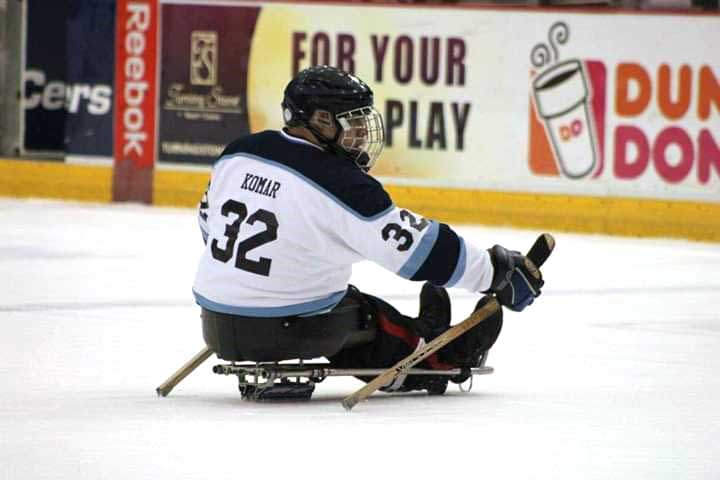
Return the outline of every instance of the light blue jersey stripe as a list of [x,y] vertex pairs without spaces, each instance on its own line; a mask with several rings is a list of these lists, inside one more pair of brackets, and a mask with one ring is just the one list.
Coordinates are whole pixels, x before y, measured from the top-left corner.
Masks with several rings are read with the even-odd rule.
[[463,238],[459,236],[458,237],[460,245],[460,249],[457,262],[456,267],[451,277],[448,281],[443,287],[452,288],[460,279],[463,275],[465,271],[466,263],[466,250]]
[[426,260],[437,240],[439,233],[439,224],[433,221],[430,226],[430,230],[424,235],[420,243],[413,253],[410,257],[397,273],[400,276],[407,279],[411,278],[420,268]]
[[278,307],[247,307],[226,305],[215,302],[204,297],[193,290],[197,304],[205,308],[214,312],[235,315],[254,317],[278,317],[294,315],[306,315],[330,309],[339,303],[346,294],[345,290],[333,294],[329,297],[308,302],[297,304]]
[[248,153],[244,152],[225,156],[218,159],[215,166],[223,161],[240,157],[247,158],[279,168],[298,177],[325,195],[349,213],[361,220],[371,222],[386,215],[394,209],[392,202],[388,208],[372,216],[364,216],[351,208],[327,190],[312,180],[292,168],[272,160]]

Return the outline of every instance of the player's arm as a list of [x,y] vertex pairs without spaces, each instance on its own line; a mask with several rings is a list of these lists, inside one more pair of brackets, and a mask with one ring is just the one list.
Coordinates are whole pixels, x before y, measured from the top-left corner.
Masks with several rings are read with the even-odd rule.
[[393,205],[377,217],[363,220],[351,219],[347,221],[347,231],[344,235],[351,247],[364,257],[373,261],[407,279],[417,281],[429,281],[435,285],[461,288],[474,292],[479,292],[489,289],[492,281],[493,267],[488,252],[464,241],[449,225],[425,218],[419,214]]
[[518,252],[508,250],[498,245],[487,251],[467,242],[447,224],[431,220],[409,210],[393,206],[377,217],[363,222],[350,222],[347,235],[348,241],[360,254],[405,278],[415,281],[428,281],[438,286],[462,288],[475,293],[495,292],[501,304],[517,311],[522,310],[538,296],[543,283],[539,270],[524,256]]

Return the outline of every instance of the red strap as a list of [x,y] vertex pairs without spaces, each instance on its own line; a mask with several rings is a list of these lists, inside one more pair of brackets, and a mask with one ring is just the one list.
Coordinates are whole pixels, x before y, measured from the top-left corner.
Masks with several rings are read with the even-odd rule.
[[389,321],[386,316],[382,314],[378,314],[380,329],[393,336],[402,340],[415,350],[420,340],[418,336],[412,334],[409,330],[402,326]]
[[[400,325],[390,322],[384,314],[378,314],[379,323],[380,329],[390,335],[400,339],[410,346],[413,350],[416,349],[421,338],[415,335],[406,328]],[[439,370],[446,370],[454,368],[452,365],[441,362],[436,352],[423,361],[428,363],[432,369]]]

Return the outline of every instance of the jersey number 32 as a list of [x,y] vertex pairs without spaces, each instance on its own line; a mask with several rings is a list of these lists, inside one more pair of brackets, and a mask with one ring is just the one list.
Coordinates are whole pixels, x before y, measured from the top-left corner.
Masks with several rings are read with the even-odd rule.
[[227,218],[231,213],[237,215],[236,220],[225,226],[225,247],[220,247],[217,239],[213,239],[211,243],[211,251],[214,259],[226,263],[234,256],[235,248],[242,223],[247,218],[246,224],[253,225],[259,221],[265,225],[265,230],[249,237],[237,244],[237,254],[235,260],[235,267],[248,272],[269,277],[272,260],[261,256],[258,260],[247,259],[247,253],[253,249],[277,239],[278,222],[274,213],[263,209],[259,209],[249,216],[246,205],[235,200],[228,200],[221,206],[221,214]]

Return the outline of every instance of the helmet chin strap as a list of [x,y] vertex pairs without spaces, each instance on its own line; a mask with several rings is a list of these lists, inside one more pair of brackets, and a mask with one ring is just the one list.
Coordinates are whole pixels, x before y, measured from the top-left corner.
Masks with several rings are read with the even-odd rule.
[[365,152],[362,152],[357,160],[353,161],[358,165],[358,167],[366,173],[370,171],[369,162],[370,164],[370,159],[369,155]]

